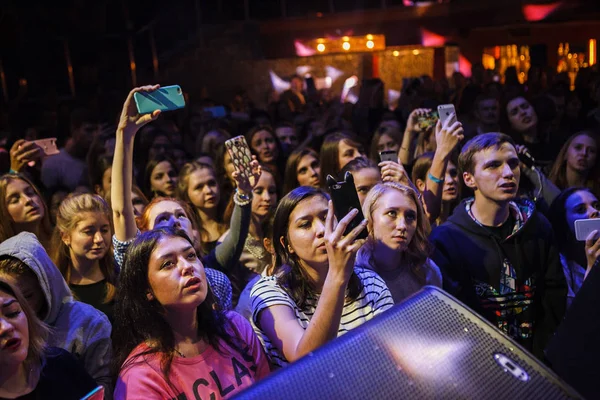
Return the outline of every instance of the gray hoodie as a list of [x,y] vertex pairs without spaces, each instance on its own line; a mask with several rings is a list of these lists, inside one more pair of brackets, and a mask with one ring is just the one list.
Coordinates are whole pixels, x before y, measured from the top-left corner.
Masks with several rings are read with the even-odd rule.
[[74,300],[68,286],[60,272],[54,264],[35,235],[28,232],[23,232],[0,243],[0,256],[8,255],[18,259],[30,267],[37,277],[44,294],[48,309],[47,315],[42,316],[45,323],[53,328],[47,345],[65,349],[79,359],[85,369],[97,382],[106,387],[106,393],[112,393],[109,365],[112,357],[111,326],[107,317],[90,305]]

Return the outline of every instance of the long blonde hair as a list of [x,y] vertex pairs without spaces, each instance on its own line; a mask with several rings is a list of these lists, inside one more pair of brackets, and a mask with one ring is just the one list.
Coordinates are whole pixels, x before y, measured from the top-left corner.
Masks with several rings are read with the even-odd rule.
[[417,225],[415,233],[407,248],[405,260],[410,267],[413,274],[424,282],[425,274],[420,270],[427,260],[431,250],[431,246],[428,239],[431,228],[423,207],[416,192],[410,187],[394,182],[377,183],[369,192],[366,197],[362,206],[364,215],[367,220],[369,235],[361,251],[368,259],[369,266],[377,273],[377,268],[374,255],[376,242],[373,227],[373,213],[377,207],[380,197],[388,192],[393,190],[406,197],[412,200],[416,207],[417,211]]
[[[111,223],[111,231],[113,230],[112,226],[111,213],[109,206],[101,196],[89,194],[80,194],[67,197],[61,204],[58,210],[56,218],[56,227],[53,234],[51,244],[52,244],[50,253],[52,260],[68,283],[71,275],[73,263],[70,254],[70,249],[63,241],[63,235],[71,232],[80,221],[83,214],[89,212],[95,212],[103,214]],[[109,243],[109,249],[103,258],[99,261],[100,269],[107,282],[106,285],[107,288],[104,303],[108,303],[114,298],[116,291],[117,271],[116,273],[112,244],[113,243]]]
[[39,190],[37,188],[31,181],[24,176],[19,174],[5,174],[0,177],[0,242],[1,242],[20,233],[15,229],[13,221],[8,212],[6,197],[8,185],[15,180],[20,180],[30,185],[33,190],[40,199],[44,210],[44,215],[40,222],[38,232],[33,232],[41,237],[37,237],[44,246],[48,246],[52,232],[52,225],[50,221],[49,211],[45,201]]
[[26,371],[33,370],[39,373],[43,365],[45,352],[47,348],[47,338],[51,329],[39,319],[31,307],[18,288],[9,284],[5,280],[0,280],[0,292],[3,292],[15,298],[19,304],[27,319],[29,335],[28,353],[24,362]]

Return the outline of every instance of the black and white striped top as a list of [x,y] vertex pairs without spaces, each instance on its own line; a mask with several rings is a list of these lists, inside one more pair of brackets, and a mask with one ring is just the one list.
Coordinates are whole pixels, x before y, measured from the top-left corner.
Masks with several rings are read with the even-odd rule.
[[[262,277],[252,288],[250,298],[252,313],[251,324],[264,347],[272,365],[282,367],[289,363],[283,355],[258,326],[258,316],[261,311],[274,305],[286,305],[292,308],[299,324],[306,329],[316,309],[318,298],[308,298],[304,309],[299,309],[293,300],[278,283],[276,276]],[[355,267],[354,271],[362,282],[363,290],[355,301],[344,304],[340,325],[338,331],[339,336],[357,327],[393,306],[393,299],[385,283],[375,272],[359,267]]]

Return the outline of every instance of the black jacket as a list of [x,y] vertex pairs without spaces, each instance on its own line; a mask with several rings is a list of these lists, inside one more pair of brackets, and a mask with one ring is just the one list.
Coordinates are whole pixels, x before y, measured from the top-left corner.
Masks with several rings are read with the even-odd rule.
[[498,238],[492,231],[478,223],[466,210],[473,203],[473,198],[462,201],[448,220],[432,232],[431,239],[435,247],[433,259],[442,272],[444,289],[489,320],[493,324],[537,356],[543,359],[543,351],[548,340],[562,319],[565,311],[567,287],[557,249],[553,242],[553,235],[551,226],[545,217],[536,211],[532,201],[521,199],[511,203],[511,214],[516,220],[514,232],[505,239]]

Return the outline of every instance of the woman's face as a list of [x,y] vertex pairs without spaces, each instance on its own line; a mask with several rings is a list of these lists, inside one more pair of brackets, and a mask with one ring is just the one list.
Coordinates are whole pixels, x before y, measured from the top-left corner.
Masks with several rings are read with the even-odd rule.
[[382,134],[379,139],[377,146],[379,152],[386,151],[393,151],[397,153],[398,153],[400,145],[394,141],[390,136],[386,134]]
[[372,232],[375,239],[380,243],[393,250],[401,251],[405,251],[411,242],[417,227],[417,209],[416,205],[412,199],[400,191],[393,189],[388,189],[378,200],[375,208],[372,213]]
[[108,167],[103,174],[102,178],[101,187],[96,190],[97,194],[103,197],[110,195],[111,191],[112,171],[112,167]]
[[518,97],[507,103],[506,110],[510,124],[515,131],[520,132],[525,132],[537,125],[537,115],[531,104],[523,97]]
[[7,370],[12,369],[24,362],[28,355],[29,341],[29,330],[27,317],[15,297],[4,292],[0,291],[0,366],[4,366]]
[[567,153],[567,168],[580,172],[587,172],[595,165],[597,153],[596,141],[587,135],[579,135],[573,139],[569,146]]
[[191,221],[183,208],[176,202],[169,200],[164,200],[154,204],[148,212],[149,230],[167,227],[177,229],[183,229],[190,239],[195,238],[194,230]]
[[133,190],[131,193],[132,204],[134,209],[134,214],[136,218],[138,218],[142,216],[144,208],[145,208],[146,204],[145,200],[135,192]]
[[288,222],[288,237],[283,239],[282,244],[287,251],[295,254],[302,262],[313,266],[326,264],[328,260],[324,237],[325,231],[325,222],[328,210],[328,202],[322,195],[315,195],[299,202],[291,213]]
[[208,286],[203,264],[198,257],[192,245],[185,239],[178,237],[163,237],[157,244],[151,254],[148,269],[148,280],[151,292],[148,296],[156,300],[165,308],[167,312],[183,308],[197,308],[206,298],[208,291]]
[[213,170],[206,168],[201,168],[193,171],[188,178],[188,196],[192,204],[197,208],[203,210],[215,210],[219,203],[220,197],[219,187]]
[[277,189],[274,177],[271,173],[263,170],[261,175],[256,185],[253,190],[252,207],[252,214],[260,218],[264,218],[277,206]]
[[442,197],[442,201],[448,202],[456,200],[458,197],[458,190],[459,186],[458,171],[456,167],[453,162],[449,161],[446,170],[443,189]]
[[158,192],[170,197],[174,196],[175,192],[175,188],[177,183],[177,174],[170,162],[166,161],[162,161],[156,165],[152,172],[151,177],[151,190],[154,192]]
[[102,212],[85,212],[72,230],[62,235],[62,240],[69,248],[72,256],[83,258],[93,261],[102,259],[110,249],[111,239],[112,234],[109,219]]
[[267,164],[274,163],[278,156],[278,151],[277,147],[276,142],[273,136],[270,132],[264,130],[258,132],[252,137],[250,146],[257,155],[259,162]]
[[353,146],[346,140],[341,140],[338,144],[338,165],[340,170],[349,162],[356,158],[360,157],[362,155],[360,151],[357,147]]
[[570,196],[569,196],[565,203],[567,225],[568,225],[572,233],[574,233],[574,222],[579,219],[583,219],[598,218],[600,215],[600,203],[595,195],[587,191],[577,191]]
[[359,199],[361,207],[367,195],[371,188],[381,181],[381,174],[378,168],[362,168],[362,169],[352,172],[353,177],[355,186]]
[[16,276],[0,271],[0,279],[19,289],[31,308],[40,319],[44,319],[46,315],[42,315],[42,311],[47,310],[47,305],[44,293],[37,278],[31,274],[21,274],[20,276]]
[[14,179],[6,186],[6,196],[5,200],[8,212],[14,224],[28,224],[40,222],[44,216],[44,208],[42,199],[36,193],[32,186],[20,179]]
[[319,187],[320,183],[319,175],[321,170],[319,161],[316,157],[311,154],[307,154],[302,157],[299,162],[296,168],[297,179],[299,186],[311,186],[317,188]]

